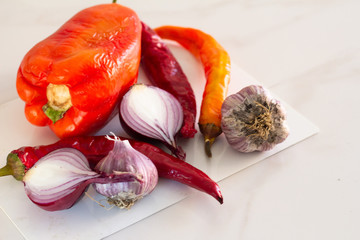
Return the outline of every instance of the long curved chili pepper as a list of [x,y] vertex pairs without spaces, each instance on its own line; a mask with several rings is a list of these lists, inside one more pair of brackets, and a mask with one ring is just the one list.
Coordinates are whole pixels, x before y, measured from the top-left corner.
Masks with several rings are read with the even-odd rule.
[[203,64],[206,78],[206,85],[203,94],[203,98],[201,106],[201,110],[199,120],[199,127],[201,132],[204,136],[206,154],[211,158],[211,147],[216,137],[222,133],[221,126],[221,106],[227,95],[228,86],[230,81],[230,72],[231,64],[229,55],[221,45],[211,36],[199,30],[191,28],[186,28],[174,26],[163,26],[158,28],[154,29],[161,38],[172,40],[177,42],[197,57],[198,57]]
[[[90,167],[93,169],[100,160],[104,157],[113,149],[114,141],[108,139],[104,136],[82,136],[80,137],[75,137],[62,139],[52,144],[32,147],[28,146],[17,149],[8,154],[6,166],[0,169],[0,176],[13,175],[17,180],[21,180],[28,169],[29,169],[41,158],[47,154],[57,149],[69,147],[77,149],[85,155],[89,161]],[[177,181],[204,192],[212,196],[222,204],[223,198],[219,186],[208,176],[203,172],[190,164],[168,154],[162,150],[150,144],[134,140],[128,139],[133,148],[150,158],[155,165],[158,171],[159,177],[161,177]],[[120,138],[123,140],[126,138]]]
[[154,30],[142,22],[141,51],[141,66],[149,80],[155,85],[171,93],[180,103],[183,109],[184,120],[183,125],[180,131],[182,137],[187,138],[193,138],[197,131],[195,128],[196,114],[196,102],[193,90],[187,78],[180,65],[163,40],[158,36]]

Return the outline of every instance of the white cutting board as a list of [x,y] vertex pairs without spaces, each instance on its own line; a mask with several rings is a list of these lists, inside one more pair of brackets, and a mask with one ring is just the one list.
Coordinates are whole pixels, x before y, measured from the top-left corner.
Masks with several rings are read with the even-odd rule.
[[[9,176],[0,178],[0,207],[23,235],[27,239],[39,240],[44,239],[89,239],[99,239],[110,235],[167,207],[180,201],[191,194],[194,190],[177,182],[161,179],[155,190],[148,196],[138,202],[130,210],[110,209],[105,209],[85,195],[72,209],[56,212],[47,212],[41,209],[31,202],[24,193],[23,184]],[[258,162],[282,150],[307,138],[318,132],[319,129],[283,101],[288,114],[288,123],[290,130],[290,134],[287,140],[268,152],[245,154],[237,152],[228,145],[224,136],[220,135],[212,148],[213,157],[209,160],[204,154],[202,137],[199,132],[194,139],[179,142],[187,154],[187,161],[205,172],[217,182]],[[27,122],[23,113],[24,104],[20,99],[16,99],[0,106],[0,130],[1,134],[0,151],[0,166],[5,165],[7,153],[22,146],[33,146],[41,144],[51,144],[59,139],[46,127],[42,128],[36,127]],[[174,44],[171,48],[189,79],[193,87],[195,93],[199,111],[205,80],[202,67],[187,51]],[[229,94],[235,93],[245,86],[252,84],[260,84],[233,63],[231,81],[229,89]],[[120,135],[125,135],[116,116],[97,134],[107,134],[111,131]],[[87,193],[98,200],[102,200],[91,187]],[[141,70],[138,78],[140,82],[148,82]],[[224,195],[224,205],[228,196]]]

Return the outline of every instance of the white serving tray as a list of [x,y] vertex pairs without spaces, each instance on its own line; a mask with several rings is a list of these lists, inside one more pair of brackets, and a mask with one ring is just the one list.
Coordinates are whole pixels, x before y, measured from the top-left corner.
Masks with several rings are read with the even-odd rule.
[[[23,184],[10,176],[0,178],[0,207],[23,235],[27,239],[39,240],[44,239],[88,239],[99,239],[110,235],[124,228],[180,201],[196,191],[182,184],[161,178],[155,190],[148,196],[137,203],[129,210],[122,210],[114,208],[108,210],[100,206],[85,195],[72,209],[56,212],[47,212],[41,209],[31,202],[24,193]],[[254,164],[276,153],[309,137],[318,132],[318,128],[288,105],[282,101],[288,112],[288,124],[291,132],[287,140],[268,152],[245,154],[237,152],[228,145],[224,136],[220,135],[212,148],[213,157],[209,159],[204,155],[202,135],[198,133],[194,139],[179,141],[187,154],[187,161],[205,172],[217,182]],[[24,104],[20,99],[16,99],[0,106],[0,130],[1,134],[0,153],[0,166],[5,165],[7,154],[11,151],[23,146],[32,146],[53,143],[59,139],[46,127],[42,128],[34,126],[27,122],[23,113]],[[195,92],[199,111],[205,80],[201,64],[191,55],[187,51],[174,44],[171,48],[189,79]],[[229,89],[229,94],[235,93],[247,85],[259,83],[240,68],[233,64],[231,81]],[[116,134],[125,135],[121,128],[117,115],[97,134],[108,134],[112,131]],[[141,70],[139,76],[139,82],[148,82]],[[98,196],[91,187],[88,192],[91,196],[99,200]],[[224,205],[228,196],[224,195]]]

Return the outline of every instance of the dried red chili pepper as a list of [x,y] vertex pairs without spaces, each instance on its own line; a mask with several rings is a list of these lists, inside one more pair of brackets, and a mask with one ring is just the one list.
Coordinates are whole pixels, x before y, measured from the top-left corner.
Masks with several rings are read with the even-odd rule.
[[130,86],[136,82],[140,60],[141,34],[141,24],[137,15],[133,10],[117,4],[102,4],[82,10],[60,27],[56,32],[37,44],[26,54],[19,67],[16,85],[19,96],[25,103],[25,116],[32,124],[40,126],[49,126],[56,135],[61,138],[92,133],[101,128],[107,121],[115,108],[120,96],[126,92]]
[[211,158],[211,153],[210,149],[216,137],[222,133],[221,126],[221,106],[227,95],[227,92],[230,79],[230,57],[223,47],[211,36],[197,29],[172,26],[165,26],[154,29],[156,33],[162,38],[176,41],[191,52],[194,55],[199,58],[202,63],[203,64],[206,78],[206,84],[203,96],[199,121],[200,132],[204,135],[206,154]]
[[[77,149],[85,155],[89,161],[91,168],[94,168],[96,164],[112,150],[115,141],[110,140],[103,136],[83,136],[79,137],[65,138],[52,144],[33,147],[22,147],[9,153],[7,159],[7,165],[0,169],[0,176],[13,175],[17,180],[21,180],[28,169],[30,169],[40,158],[57,149],[69,147]],[[153,161],[158,171],[159,177],[161,177],[177,181],[204,192],[212,196],[221,203],[223,203],[223,198],[219,186],[208,176],[205,173],[191,165],[179,159],[168,154],[162,150],[150,144],[134,140],[128,139],[133,148],[144,154]]]
[[154,30],[142,22],[141,53],[141,65],[148,79],[155,85],[171,93],[180,103],[183,109],[184,122],[180,132],[182,137],[187,138],[193,138],[197,131],[195,128],[196,114],[196,102],[193,90],[187,78],[180,65],[164,41],[158,36]]

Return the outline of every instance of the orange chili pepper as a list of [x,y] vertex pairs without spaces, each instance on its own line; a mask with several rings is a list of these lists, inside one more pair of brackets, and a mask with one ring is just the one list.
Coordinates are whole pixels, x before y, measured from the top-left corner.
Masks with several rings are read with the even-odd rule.
[[227,95],[228,87],[230,80],[230,67],[231,69],[230,57],[223,47],[211,36],[199,30],[191,28],[186,28],[174,26],[163,26],[155,29],[156,33],[162,38],[172,40],[177,42],[192,53],[194,56],[198,57],[203,64],[206,78],[206,82],[201,107],[199,121],[199,127],[201,132],[204,136],[206,154],[211,157],[211,151],[210,149],[217,136],[222,133],[221,126],[221,106]]

